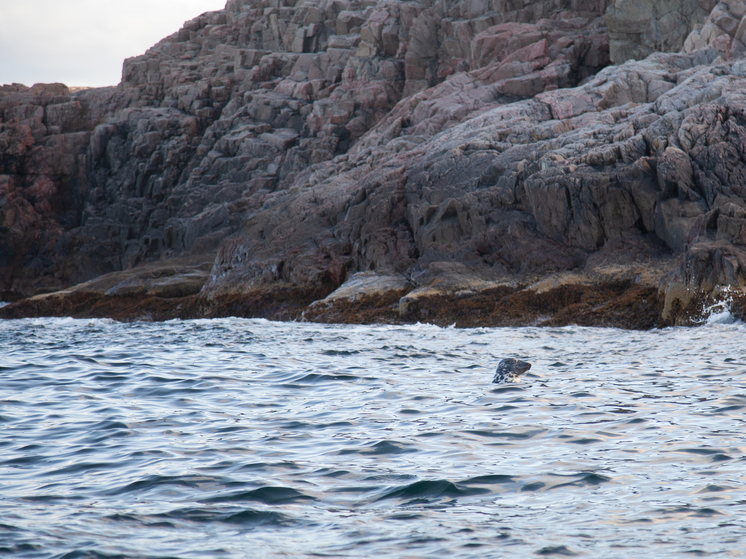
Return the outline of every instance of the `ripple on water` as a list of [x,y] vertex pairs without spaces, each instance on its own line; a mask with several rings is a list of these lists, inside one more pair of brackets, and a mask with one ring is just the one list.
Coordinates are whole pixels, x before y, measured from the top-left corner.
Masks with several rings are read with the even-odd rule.
[[375,499],[378,501],[393,499],[404,501],[408,501],[408,504],[431,502],[438,499],[449,498],[467,497],[473,495],[482,495],[490,492],[488,489],[468,487],[461,487],[447,480],[422,480],[397,488],[388,489],[380,496]]
[[255,501],[270,505],[279,504],[292,503],[303,500],[314,500],[314,498],[291,488],[278,486],[276,487],[263,487],[248,491],[235,492],[230,494],[213,497],[204,500],[205,503],[228,503],[248,501]]

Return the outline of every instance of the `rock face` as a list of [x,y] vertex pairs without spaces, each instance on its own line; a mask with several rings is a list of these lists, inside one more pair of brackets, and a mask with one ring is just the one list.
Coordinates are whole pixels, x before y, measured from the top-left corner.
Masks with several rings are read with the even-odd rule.
[[[223,240],[239,231],[276,191],[288,190],[309,167],[346,153],[368,130],[382,120],[401,99],[442,82],[448,76],[471,70],[482,74],[468,78],[474,83],[501,83],[497,89],[506,100],[527,97],[548,88],[573,86],[608,63],[606,34],[599,19],[607,4],[603,0],[587,3],[548,0],[530,3],[495,1],[406,2],[230,0],[223,11],[201,15],[139,57],[125,61],[122,82],[117,88],[72,92],[63,85],[7,86],[0,89],[0,291],[6,300],[48,291],[160,258],[214,253]],[[493,106],[497,100],[476,96],[470,105]],[[454,123],[466,115],[453,114]]]
[[[86,196],[88,173],[86,158],[93,124],[85,93],[76,96],[63,84],[45,84],[30,88],[18,85],[0,87],[0,194],[0,297],[16,294],[31,294],[37,291],[63,287],[66,282],[83,279],[75,276],[67,276],[63,270],[66,255],[71,247],[71,238],[68,232],[79,225]],[[102,90],[99,95],[104,98],[108,93]],[[90,272],[95,275],[99,271],[94,267]]]
[[610,35],[610,54],[612,62],[620,64],[632,59],[642,59],[655,52],[675,52],[681,49],[688,34],[701,28],[703,23],[717,3],[715,0],[616,0],[605,15]]
[[[110,273],[150,263],[146,272],[67,292],[83,308],[86,294],[100,301],[146,295],[163,301],[157,317],[244,315],[329,321],[425,320],[463,325],[579,323],[640,327],[688,322],[707,297],[720,297],[746,287],[746,62],[740,59],[742,4],[473,0],[471,2],[229,1],[225,10],[201,15],[142,56],[126,61],[118,88],[70,92],[65,86],[6,86],[0,91],[0,281],[6,299],[54,290]],[[624,32],[647,48],[685,49],[605,68],[609,63],[609,21],[613,57],[623,21],[643,21],[634,10],[652,9],[648,23],[659,38],[628,24]],[[1,308],[0,316],[51,313],[58,295]],[[191,264],[182,271],[152,272],[178,257]],[[191,271],[195,265],[215,259],[209,278]],[[667,14],[691,14],[685,26],[676,27]],[[681,44],[664,34],[675,27]]]
[[[678,254],[684,254],[684,274],[673,282],[700,289],[701,281],[744,287],[743,255],[739,239],[744,199],[744,121],[745,61],[713,63],[720,55],[713,50],[686,54],[659,55],[602,71],[582,88],[550,90],[527,100],[474,111],[464,122],[416,142],[401,125],[390,132],[388,117],[344,158],[338,158],[311,171],[298,192],[279,193],[254,226],[247,225],[241,240],[223,248],[204,293],[211,297],[280,282],[299,285],[335,284],[349,270],[389,270],[410,275],[411,282],[426,288],[443,280],[443,263],[458,263],[464,268],[458,275],[500,283],[512,278],[536,278],[576,269],[594,276],[621,264],[631,278],[657,268],[656,283]],[[431,109],[423,127],[444,120]],[[387,142],[371,145],[379,133]],[[459,76],[434,89],[443,89]]]
[[738,57],[746,55],[746,3],[741,0],[718,3],[701,26],[696,24],[682,47],[685,52],[691,52],[698,49],[709,48],[717,48],[725,53]]

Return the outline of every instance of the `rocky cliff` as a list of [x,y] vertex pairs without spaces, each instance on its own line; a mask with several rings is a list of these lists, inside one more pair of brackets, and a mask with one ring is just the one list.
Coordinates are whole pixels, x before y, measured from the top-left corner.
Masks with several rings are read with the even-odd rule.
[[[601,1],[356,1],[230,0],[223,11],[201,15],[139,57],[125,61],[122,81],[115,89],[72,91],[60,84],[0,88],[0,283],[5,300],[36,296],[2,308],[1,315],[60,314],[163,318],[230,314],[340,321],[415,320],[464,324],[586,323],[640,327],[696,321],[704,304],[727,295],[737,311],[746,276],[745,126],[746,65],[741,58],[746,4],[648,1],[652,16],[640,32],[640,3]],[[676,50],[613,66],[609,63],[663,49]],[[687,13],[685,25],[666,15]]]

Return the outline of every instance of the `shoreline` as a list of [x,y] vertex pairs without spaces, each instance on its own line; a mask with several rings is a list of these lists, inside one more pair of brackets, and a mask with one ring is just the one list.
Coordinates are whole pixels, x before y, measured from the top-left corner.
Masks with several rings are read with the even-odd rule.
[[[207,295],[202,291],[173,296],[146,291],[118,294],[94,289],[88,284],[62,291],[32,297],[0,306],[0,320],[43,317],[108,318],[124,322],[202,319],[231,317],[346,324],[405,324],[424,323],[461,328],[538,326],[555,327],[571,325],[619,328],[630,330],[649,330],[673,326],[694,326],[705,323],[708,313],[716,305],[723,304],[724,297],[697,295],[685,305],[677,299],[666,315],[666,293],[654,286],[622,280],[585,285],[565,284],[540,290],[534,287],[502,285],[476,290],[436,289],[423,290],[412,286],[349,294],[342,289],[305,289],[287,286],[265,286],[240,293]],[[734,318],[742,320],[746,314],[746,295],[729,295],[729,309]]]

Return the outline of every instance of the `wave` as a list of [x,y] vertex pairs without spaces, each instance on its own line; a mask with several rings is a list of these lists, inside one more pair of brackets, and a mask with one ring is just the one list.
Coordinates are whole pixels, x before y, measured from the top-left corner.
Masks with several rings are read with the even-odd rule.
[[292,488],[277,486],[268,486],[253,490],[227,494],[214,497],[202,500],[202,502],[209,503],[230,503],[248,501],[254,501],[269,505],[286,504],[306,500],[315,500],[315,498],[304,494]]
[[536,552],[537,555],[546,556],[560,555],[563,556],[576,556],[579,554],[572,551],[564,545],[560,545],[556,546],[547,546],[541,549]]
[[417,452],[417,449],[410,447],[400,442],[384,440],[371,445],[367,445],[361,448],[353,449],[344,449],[338,452],[339,455],[353,454],[368,455],[377,455],[400,454]]
[[56,559],[133,559],[139,556],[136,555],[128,555],[116,553],[114,554],[101,552],[93,549],[77,549],[64,554],[56,556]]
[[362,352],[359,350],[325,350],[320,353],[326,356],[345,356],[356,355]]
[[444,498],[455,498],[490,493],[489,489],[479,488],[464,487],[447,480],[422,480],[397,488],[389,490],[375,500],[379,501],[392,499],[407,500],[429,501]]
[[82,463],[72,464],[56,470],[47,473],[46,475],[59,475],[83,473],[120,468],[121,463],[117,462],[80,462]]
[[178,486],[190,488],[195,488],[208,481],[219,483],[221,481],[203,476],[173,476],[151,475],[141,479],[127,484],[121,487],[105,490],[101,494],[116,496],[134,492],[143,492],[169,486]]
[[163,519],[175,519],[192,522],[222,522],[234,524],[257,526],[285,526],[293,523],[292,517],[279,512],[267,510],[244,509],[237,512],[233,511],[228,512],[209,509],[195,508],[187,508],[183,509],[179,509],[158,516]]
[[484,437],[495,438],[500,438],[512,440],[525,440],[533,438],[543,433],[547,432],[547,429],[533,429],[522,432],[513,432],[485,430],[464,430],[463,433]]
[[359,376],[347,374],[335,374],[313,373],[309,373],[293,382],[295,383],[306,384],[316,384],[324,382],[339,381],[356,381],[360,379]]
[[184,523],[220,523],[237,524],[250,527],[285,527],[290,525],[297,524],[297,520],[287,514],[270,510],[245,509],[237,510],[217,510],[212,508],[186,507],[163,513],[151,515],[144,515],[117,513],[106,517],[110,521],[143,526],[177,528]]
[[501,475],[497,474],[495,475],[488,475],[478,476],[464,480],[459,483],[464,484],[486,484],[484,485],[500,484],[515,483],[515,476],[507,475]]
[[[543,478],[543,481],[536,481],[522,486],[518,492],[531,492],[543,490],[550,490],[569,487],[599,486],[606,483],[613,482],[612,478],[593,472],[584,472],[576,474],[549,474]],[[556,483],[557,478],[566,479],[570,481]]]

